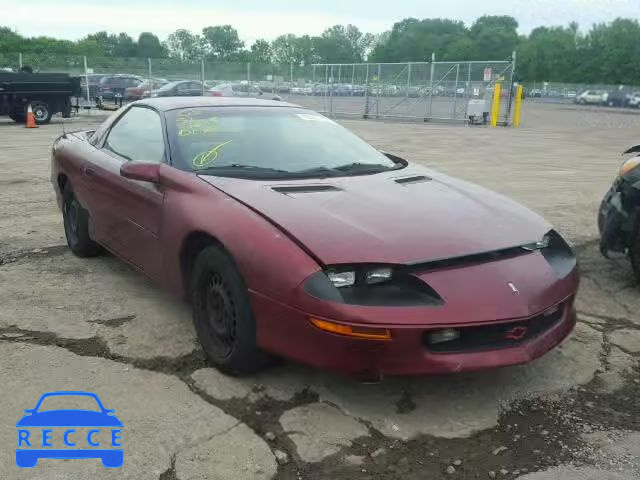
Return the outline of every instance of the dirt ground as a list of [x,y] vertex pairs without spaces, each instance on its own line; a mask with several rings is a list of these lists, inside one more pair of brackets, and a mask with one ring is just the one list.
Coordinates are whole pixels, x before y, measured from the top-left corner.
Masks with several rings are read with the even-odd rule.
[[[59,120],[33,131],[3,120],[0,124],[0,401],[3,408],[0,423],[0,479],[105,479],[112,478],[178,480],[203,479],[423,479],[624,480],[640,478],[640,290],[625,259],[606,261],[597,252],[596,213],[599,201],[615,175],[623,148],[640,142],[640,114],[629,111],[525,103],[522,127],[494,129],[456,125],[345,120],[341,123],[378,147],[508,195],[546,217],[574,244],[581,263],[582,281],[578,302],[579,322],[575,332],[558,348],[530,365],[454,376],[385,379],[381,384],[366,385],[288,362],[250,378],[232,379],[209,367],[195,339],[188,309],[111,255],[82,260],[68,253],[49,178],[49,156],[51,141],[62,132]],[[94,391],[124,424],[122,435],[125,460],[122,469],[104,469],[98,460],[41,460],[34,469],[18,469],[13,460],[18,438],[15,423],[27,408],[32,408],[42,393],[57,390]],[[66,122],[69,130],[99,124],[100,116],[86,116]]]

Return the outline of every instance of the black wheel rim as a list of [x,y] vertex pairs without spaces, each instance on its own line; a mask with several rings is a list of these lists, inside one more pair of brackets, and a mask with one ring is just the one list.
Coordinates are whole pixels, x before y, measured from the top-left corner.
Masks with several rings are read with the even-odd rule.
[[79,221],[80,207],[78,203],[74,198],[69,201],[65,202],[64,221],[65,219],[65,231],[70,244],[71,245],[77,244],[78,239]]
[[38,121],[42,121],[46,120],[48,116],[48,112],[47,108],[41,105],[37,105],[33,110],[34,116],[37,122]]
[[221,275],[216,272],[212,272],[204,286],[202,312],[206,318],[205,323],[208,335],[212,342],[215,352],[217,358],[226,358],[231,354],[236,340],[236,309],[230,292]]

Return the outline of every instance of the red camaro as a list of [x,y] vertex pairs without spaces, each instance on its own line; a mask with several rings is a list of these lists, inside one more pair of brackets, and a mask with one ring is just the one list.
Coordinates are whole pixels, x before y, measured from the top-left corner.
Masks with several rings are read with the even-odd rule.
[[386,374],[424,374],[467,371],[529,362],[559,344],[571,331],[576,319],[574,299],[578,285],[577,261],[568,243],[539,216],[500,195],[378,151],[336,123],[315,112],[281,102],[227,98],[154,98],[131,104],[110,117],[97,130],[69,133],[56,140],[53,147],[52,181],[61,208],[69,247],[77,256],[93,256],[105,248],[136,267],[170,291],[191,301],[197,334],[211,361],[224,371],[240,374],[257,370],[271,353],[372,381]]

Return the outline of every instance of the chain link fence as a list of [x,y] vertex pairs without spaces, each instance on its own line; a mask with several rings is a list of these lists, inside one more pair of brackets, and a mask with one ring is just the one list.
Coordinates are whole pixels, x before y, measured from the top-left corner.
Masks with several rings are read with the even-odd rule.
[[100,95],[100,83],[104,76],[123,75],[151,81],[146,84],[153,88],[165,81],[189,80],[203,84],[202,91],[225,87],[236,96],[259,96],[267,94],[263,98],[280,98],[315,110],[330,116],[354,116],[364,118],[468,121],[470,101],[475,104],[474,108],[490,112],[494,83],[501,82],[502,94],[499,119],[503,123],[509,123],[515,60],[502,61],[385,63],[289,65],[244,63],[229,63],[205,60],[98,57],[41,53],[34,54],[0,53],[0,68],[16,70],[27,65],[35,72],[60,72],[83,77],[83,95],[90,100]]

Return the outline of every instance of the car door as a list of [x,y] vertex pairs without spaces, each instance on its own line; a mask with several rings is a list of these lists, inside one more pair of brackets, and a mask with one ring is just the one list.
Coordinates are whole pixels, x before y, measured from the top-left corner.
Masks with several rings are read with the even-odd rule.
[[152,183],[125,179],[120,174],[120,168],[126,161],[138,161],[164,163],[166,159],[166,140],[161,116],[157,111],[145,106],[135,105],[123,114],[111,128],[96,153],[96,158],[87,174],[91,183],[94,199],[93,214],[97,217],[96,225],[100,226],[93,232],[95,239],[152,276],[158,276],[161,272],[161,258],[159,241],[164,193],[161,187]]

